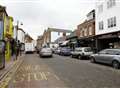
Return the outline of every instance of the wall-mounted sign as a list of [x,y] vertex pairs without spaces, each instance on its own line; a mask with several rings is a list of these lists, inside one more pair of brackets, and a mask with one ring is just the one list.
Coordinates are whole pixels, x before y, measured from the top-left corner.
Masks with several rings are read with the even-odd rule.
[[4,39],[3,38],[3,31],[4,33],[3,28],[3,22],[4,21],[0,20],[0,40]]

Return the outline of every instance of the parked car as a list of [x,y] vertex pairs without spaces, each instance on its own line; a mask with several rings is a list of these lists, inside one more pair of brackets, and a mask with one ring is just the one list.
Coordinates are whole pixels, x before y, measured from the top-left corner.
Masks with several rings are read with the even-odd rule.
[[61,48],[59,47],[60,48],[56,48],[54,52],[56,54],[60,54],[60,52]]
[[53,55],[51,48],[45,47],[46,48],[42,48],[39,52],[40,57],[47,56],[48,56],[52,57]]
[[101,51],[96,54],[91,55],[91,62],[98,62],[111,65],[115,68],[117,69],[120,68],[120,49],[105,49]]
[[67,47],[64,47],[60,49],[60,55],[69,56],[71,55],[71,49]]
[[90,55],[94,53],[93,52],[91,48],[89,47],[78,47],[80,48],[75,48],[75,50],[71,52],[71,56],[73,57],[77,57],[79,59],[83,59],[83,57],[85,57],[89,58]]

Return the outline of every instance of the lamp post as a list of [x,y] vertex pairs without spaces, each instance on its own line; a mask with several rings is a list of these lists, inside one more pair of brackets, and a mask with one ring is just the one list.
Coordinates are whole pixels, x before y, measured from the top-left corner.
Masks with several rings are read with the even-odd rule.
[[[16,30],[16,40],[18,44],[18,33],[19,27],[19,21],[17,21]],[[20,24],[21,25],[23,25],[23,23]]]
[[[18,34],[19,26],[19,21],[17,21],[16,30],[16,60],[19,52],[18,49]],[[22,23],[20,25],[24,25]]]

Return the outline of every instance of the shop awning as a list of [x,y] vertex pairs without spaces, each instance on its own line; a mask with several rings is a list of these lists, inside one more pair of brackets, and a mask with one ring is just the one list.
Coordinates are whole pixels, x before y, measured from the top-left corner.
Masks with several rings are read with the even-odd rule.
[[69,42],[69,40],[65,41],[61,44],[63,46],[68,44]]

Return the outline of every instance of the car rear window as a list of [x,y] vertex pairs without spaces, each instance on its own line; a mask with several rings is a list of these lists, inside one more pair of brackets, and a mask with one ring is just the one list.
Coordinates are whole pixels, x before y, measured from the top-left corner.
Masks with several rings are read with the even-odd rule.
[[81,52],[82,50],[83,49],[77,48],[76,47],[75,51]]
[[87,52],[91,52],[93,50],[90,48],[85,48],[84,51]]

